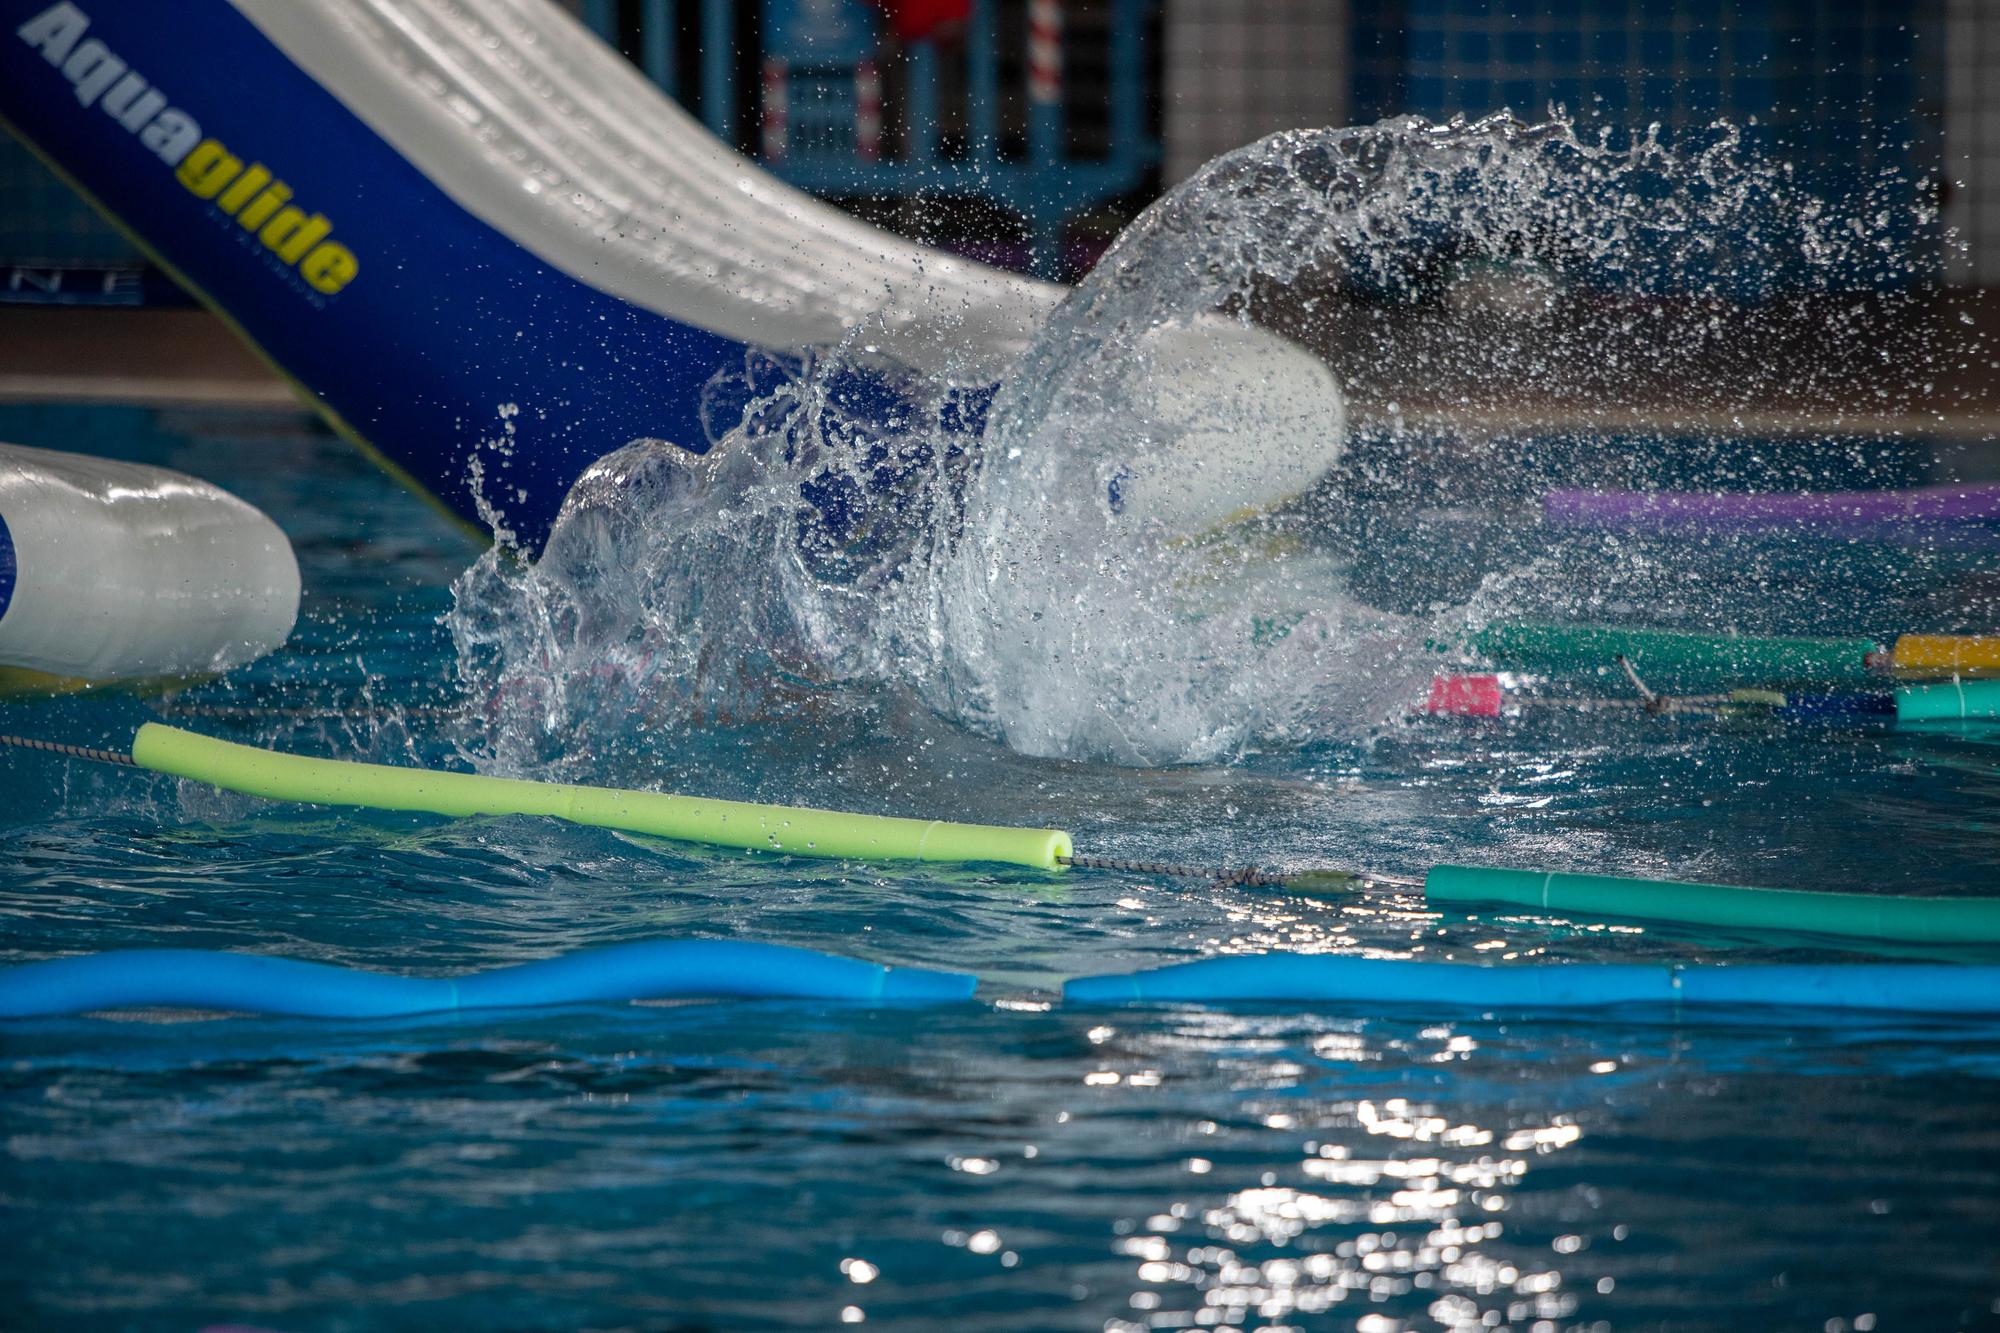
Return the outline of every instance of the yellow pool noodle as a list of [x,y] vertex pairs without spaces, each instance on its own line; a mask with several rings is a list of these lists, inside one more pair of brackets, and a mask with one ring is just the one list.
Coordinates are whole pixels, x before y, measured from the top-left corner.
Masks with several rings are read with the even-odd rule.
[[1959,636],[1928,634],[1904,634],[1895,641],[1891,663],[1896,671],[1947,674],[1965,672],[2000,672],[2000,636]]

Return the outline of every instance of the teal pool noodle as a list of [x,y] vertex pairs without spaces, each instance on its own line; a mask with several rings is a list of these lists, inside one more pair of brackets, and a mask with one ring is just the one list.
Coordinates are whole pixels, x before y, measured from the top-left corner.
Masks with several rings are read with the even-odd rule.
[[1560,913],[1748,929],[1814,933],[1889,942],[1947,944],[2000,943],[2000,899],[1975,897],[1922,897],[1775,889],[1445,864],[1434,867],[1425,875],[1425,898],[1431,902],[1507,904]]
[[1519,1010],[1593,1008],[1632,1005],[1779,1007],[1918,1013],[2000,1013],[2000,967],[1912,964],[1702,966],[1658,963],[1486,965],[1281,953],[1214,958],[1137,973],[1078,978],[1063,987],[1064,1001],[1082,1005],[1149,1003],[1320,1003],[1415,1006],[1431,1009]]
[[1971,679],[1901,687],[1896,692],[1896,716],[1900,722],[1970,719],[2000,719],[2000,679]]
[[1869,638],[1745,635],[1624,627],[1503,622],[1475,631],[1466,642],[1475,652],[1499,665],[1534,672],[1566,674],[1614,670],[1617,656],[1626,656],[1654,688],[1684,688],[1695,683],[1746,686],[1802,683],[1857,686],[1876,680],[1869,661],[1881,646]]
[[179,1008],[315,1018],[386,1018],[468,1010],[673,998],[787,998],[889,1003],[947,1003],[971,998],[977,979],[967,974],[892,967],[772,944],[716,940],[657,940],[612,946],[450,978],[409,977],[271,956],[183,949],[112,951],[0,968],[0,1019],[22,1019],[126,1008]]

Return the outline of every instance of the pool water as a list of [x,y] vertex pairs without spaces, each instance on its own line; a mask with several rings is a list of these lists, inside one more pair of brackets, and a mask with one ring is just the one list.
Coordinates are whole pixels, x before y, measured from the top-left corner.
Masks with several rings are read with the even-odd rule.
[[[1488,1015],[1456,1007],[1073,1010],[1053,1003],[1062,978],[1234,951],[1290,949],[1481,961],[1682,959],[1827,961],[1861,956],[1834,942],[1501,915],[1436,914],[1391,893],[1324,899],[1095,873],[827,863],[692,848],[534,819],[443,820],[268,805],[154,777],[9,751],[0,758],[0,962],[141,945],[265,951],[392,971],[454,972],[648,936],[740,937],[980,975],[975,1003],[918,1012],[787,1002],[585,1007],[391,1022],[61,1020],[0,1030],[0,1293],[7,1327],[355,1329],[1164,1328],[1927,1330],[2000,1326],[2000,1026],[1987,1019],[1843,1019],[1805,1013]],[[2000,738],[1989,730],[1534,711],[1489,723],[1437,718],[1207,765],[1135,768],[1014,754],[886,686],[773,718],[570,736],[567,773],[654,788],[1072,830],[1085,850],[1214,864],[1331,862],[1413,874],[1442,859],[1902,894],[1991,892],[2000,851]],[[478,548],[341,443],[292,414],[9,406],[0,439],[161,462],[217,481],[267,510],[295,541],[307,591],[293,642],[260,664],[169,698],[118,693],[0,702],[0,730],[121,748],[145,719],[321,754],[437,764],[492,763],[458,715],[450,585]],[[1900,547],[1865,543],[1548,539],[1518,517],[1534,469],[1397,442],[1354,451],[1351,520],[1326,525],[1329,551],[1397,550],[1356,591],[1413,609],[1466,596],[1452,551],[1508,547],[1573,571],[1535,611],[1698,623],[1725,607],[1741,630],[1991,629],[1999,596],[1982,533]],[[1805,484],[1911,484],[1965,460],[1910,442],[1821,450]],[[1368,505],[1370,476],[1402,475],[1414,458],[1436,474],[1423,504]],[[1693,480],[1806,445],[1677,453]],[[2000,951],[1903,949],[1899,955],[2000,962]]]

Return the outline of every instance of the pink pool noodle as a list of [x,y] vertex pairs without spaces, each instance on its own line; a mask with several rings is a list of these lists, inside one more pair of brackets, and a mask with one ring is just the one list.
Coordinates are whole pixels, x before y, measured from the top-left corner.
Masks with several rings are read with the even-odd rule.
[[1433,680],[1425,707],[1426,712],[1436,715],[1498,717],[1502,712],[1503,695],[1499,677],[1491,674],[1441,675]]

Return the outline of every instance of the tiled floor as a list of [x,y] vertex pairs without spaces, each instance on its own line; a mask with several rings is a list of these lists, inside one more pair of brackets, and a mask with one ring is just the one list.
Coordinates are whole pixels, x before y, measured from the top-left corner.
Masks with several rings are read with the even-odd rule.
[[107,310],[0,307],[0,401],[114,401],[153,404],[201,403],[276,406],[297,403],[293,390],[216,318],[203,310]]

